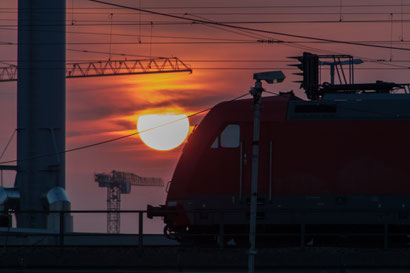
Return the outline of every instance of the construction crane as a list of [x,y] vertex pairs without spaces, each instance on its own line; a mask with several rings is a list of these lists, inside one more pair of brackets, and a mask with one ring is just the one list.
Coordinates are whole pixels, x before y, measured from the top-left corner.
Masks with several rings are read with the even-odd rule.
[[120,233],[120,214],[121,194],[129,194],[131,191],[131,186],[164,186],[164,182],[161,178],[147,177],[142,177],[132,173],[125,172],[121,172],[113,170],[111,173],[95,173],[95,182],[98,182],[99,187],[103,187],[107,188],[107,233],[111,233],[116,234]]
[[[185,63],[176,57],[171,57],[169,58],[163,57],[158,58],[129,60],[109,60],[78,63],[67,63],[66,72],[66,78],[74,78],[97,77],[104,76],[127,75],[145,74],[164,73],[187,72],[192,73],[192,69],[188,67]],[[17,66],[15,65],[6,66],[0,67],[0,82],[17,81]]]

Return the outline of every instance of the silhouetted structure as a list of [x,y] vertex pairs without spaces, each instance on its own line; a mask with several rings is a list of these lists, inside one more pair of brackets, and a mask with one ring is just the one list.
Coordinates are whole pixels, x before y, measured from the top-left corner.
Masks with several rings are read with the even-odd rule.
[[163,186],[164,184],[162,178],[145,177],[141,177],[135,174],[131,173],[123,172],[119,172],[114,170],[109,174],[103,173],[99,173],[95,174],[95,180],[99,185],[99,187],[107,187],[107,210],[110,211],[107,215],[107,233],[120,233],[120,213],[119,213],[121,202],[121,194],[129,194],[131,191],[131,186]]

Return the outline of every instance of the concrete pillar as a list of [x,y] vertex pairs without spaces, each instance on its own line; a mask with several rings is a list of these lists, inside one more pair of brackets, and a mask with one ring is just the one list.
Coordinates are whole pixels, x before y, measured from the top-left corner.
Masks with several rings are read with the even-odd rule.
[[[65,188],[65,154],[29,159],[36,156],[50,154],[65,150],[65,12],[66,0],[18,0],[18,115],[17,156],[20,169],[16,179],[16,187],[21,194],[20,210],[47,210],[46,194],[49,190],[55,187]],[[35,214],[21,214],[17,215],[17,227],[47,228],[47,215]]]

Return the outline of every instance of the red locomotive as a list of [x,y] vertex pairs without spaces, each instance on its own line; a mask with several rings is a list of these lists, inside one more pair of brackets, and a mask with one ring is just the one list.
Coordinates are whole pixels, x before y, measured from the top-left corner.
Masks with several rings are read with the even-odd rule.
[[[345,242],[351,238],[365,238],[369,235],[368,241],[377,244],[379,239],[402,245],[410,232],[410,95],[394,92],[406,85],[382,82],[367,84],[317,84],[316,75],[309,74],[318,66],[316,55],[305,53],[301,60],[304,70],[304,87],[310,100],[302,100],[291,92],[263,98],[261,115],[257,219],[258,232],[275,235],[278,243],[281,238],[289,244],[305,244],[309,242]],[[253,100],[247,99],[219,103],[207,114],[186,143],[170,184],[166,204],[160,207],[148,206],[148,217],[162,216],[166,225],[165,232],[168,236],[180,238],[185,234],[189,235],[218,233],[223,222],[225,234],[247,232],[249,224],[249,199],[250,195],[253,115]],[[306,64],[313,55],[313,70],[307,71],[312,62]]]

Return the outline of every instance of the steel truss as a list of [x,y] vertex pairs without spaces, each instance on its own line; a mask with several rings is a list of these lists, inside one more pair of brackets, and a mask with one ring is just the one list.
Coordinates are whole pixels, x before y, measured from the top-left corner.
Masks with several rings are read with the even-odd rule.
[[[145,74],[164,73],[187,72],[192,73],[192,69],[189,67],[182,61],[176,57],[164,58],[159,58],[146,59],[132,60],[110,60],[79,63],[67,63],[66,72],[66,78],[74,78],[97,77],[104,76],[127,75]],[[13,81],[17,81],[17,72],[18,68],[14,65],[9,65],[11,66],[0,67],[0,82]]]

